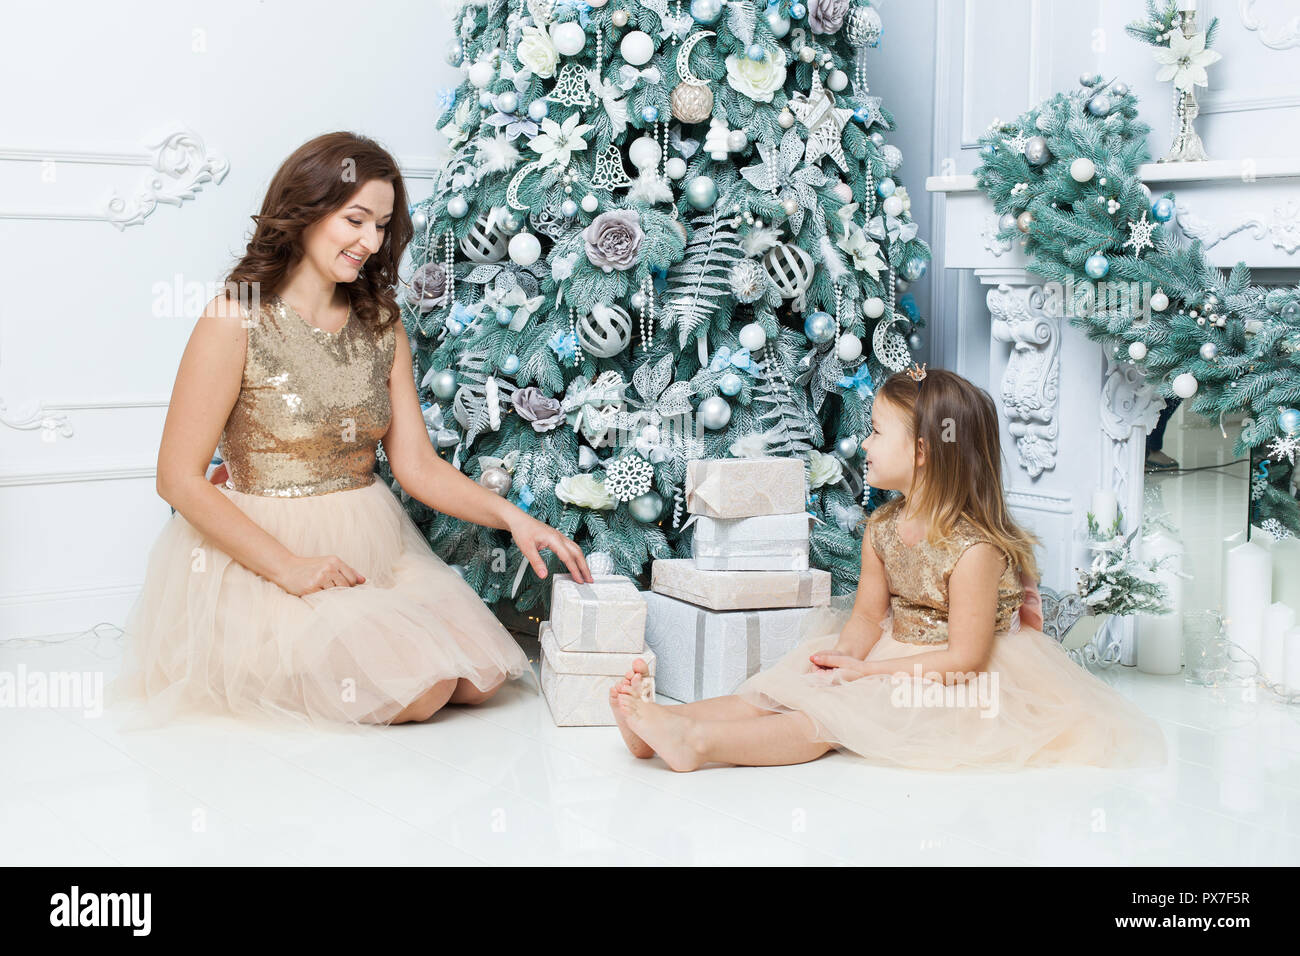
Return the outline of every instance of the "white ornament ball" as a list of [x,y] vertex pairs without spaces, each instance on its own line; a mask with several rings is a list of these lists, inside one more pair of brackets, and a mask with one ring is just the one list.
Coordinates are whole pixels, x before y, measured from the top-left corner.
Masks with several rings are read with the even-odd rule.
[[608,358],[623,352],[631,341],[632,331],[632,321],[626,310],[617,305],[607,306],[602,303],[597,303],[590,314],[583,317],[577,324],[578,341],[585,351],[598,357]]
[[713,396],[702,401],[697,410],[700,421],[705,427],[711,430],[717,430],[726,426],[730,420],[732,412],[730,404],[723,398],[719,396]]
[[1128,348],[1128,354],[1132,360],[1139,361],[1145,358],[1148,352],[1148,346],[1143,342],[1139,341],[1131,342]]
[[873,319],[879,318],[885,312],[885,304],[881,298],[873,296],[869,298],[864,302],[863,309],[866,316]]
[[502,497],[508,496],[512,483],[511,475],[504,469],[498,466],[491,466],[484,469],[477,480],[478,484]]
[[1158,312],[1162,312],[1169,306],[1169,300],[1166,294],[1161,291],[1158,291],[1151,296],[1150,305],[1153,310]]
[[654,50],[654,43],[651,37],[643,31],[635,30],[625,35],[620,44],[620,53],[625,61],[634,66],[641,66],[649,62],[653,56]]
[[782,208],[787,217],[793,217],[799,208],[798,202],[792,198],[787,198],[782,201]]
[[836,69],[831,72],[827,78],[826,83],[827,88],[834,92],[841,92],[848,86],[848,75],[842,70]]
[[555,25],[552,30],[552,41],[557,51],[563,56],[573,56],[582,51],[585,45],[586,39],[585,31],[578,22],[568,22]]
[[1199,353],[1202,358],[1207,361],[1213,360],[1217,355],[1217,345],[1212,342],[1205,342],[1200,348]]
[[594,193],[588,193],[581,201],[581,208],[586,212],[590,213],[595,212],[599,205],[599,201]]
[[443,400],[449,399],[457,392],[457,384],[454,372],[449,369],[444,369],[437,372],[431,381],[431,389],[436,397]]
[[453,218],[462,218],[468,213],[468,202],[461,196],[454,196],[447,202],[447,214]]
[[741,346],[753,353],[763,348],[767,340],[767,334],[762,326],[757,323],[749,323],[741,328],[738,337]]
[[629,157],[634,167],[640,170],[646,170],[658,165],[661,154],[661,149],[653,137],[643,136],[633,141],[629,149]]
[[514,113],[518,106],[518,95],[512,90],[508,90],[499,94],[496,99],[496,105],[499,110],[504,113]]
[[512,237],[509,243],[509,254],[512,261],[521,266],[528,266],[534,264],[541,255],[541,244],[537,237],[530,233],[524,232]]
[[1070,175],[1076,182],[1083,183],[1090,181],[1096,173],[1095,165],[1092,160],[1085,157],[1081,157],[1074,159],[1070,166]]
[[859,337],[851,333],[845,333],[840,336],[836,349],[837,356],[841,361],[850,362],[860,357],[863,351],[863,344]]
[[588,0],[588,6],[595,8],[599,8],[605,6],[608,0]]
[[617,9],[611,13],[611,21],[613,25],[620,28],[627,25],[629,19],[629,15],[627,11],[622,9]]
[[903,200],[894,194],[885,199],[882,205],[887,215],[896,217],[902,213],[903,209]]
[[488,86],[496,76],[496,72],[491,62],[487,60],[480,60],[468,67],[467,76],[471,84],[477,88],[482,89]]
[[852,188],[847,182],[839,181],[833,188],[834,195],[839,199],[845,203],[851,202],[853,198],[853,193]]
[[788,109],[783,108],[778,115],[778,124],[784,129],[790,129],[794,124],[795,119],[793,113]]
[[1192,373],[1185,372],[1176,376],[1172,383],[1175,394],[1184,399],[1191,398],[1196,392],[1198,388],[1198,381]]
[[810,63],[816,58],[816,50],[810,45],[804,45],[799,52],[799,57],[803,62]]
[[739,152],[745,149],[748,143],[748,138],[744,130],[732,130],[727,135],[727,147],[730,152]]
[[685,176],[687,171],[687,165],[684,159],[680,157],[673,157],[668,159],[665,165],[665,172],[670,179],[679,180]]

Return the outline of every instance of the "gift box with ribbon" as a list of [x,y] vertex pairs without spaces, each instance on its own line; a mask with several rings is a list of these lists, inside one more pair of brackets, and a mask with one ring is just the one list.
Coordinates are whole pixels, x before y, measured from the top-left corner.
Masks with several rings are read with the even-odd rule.
[[695,567],[704,570],[799,571],[809,569],[809,514],[802,512],[797,514],[767,515],[735,519],[719,519],[693,515],[686,525],[694,525],[692,552]]
[[560,650],[598,652],[631,653],[639,652],[644,646],[646,607],[643,595],[628,577],[620,575],[594,575],[594,582],[589,584],[576,581],[569,574],[556,574],[553,581],[550,620],[556,645]]
[[776,608],[823,606],[830,603],[831,574],[819,569],[780,571],[735,571],[701,570],[689,559],[658,559],[652,563],[651,590],[714,610],[750,610]]
[[655,690],[656,655],[648,648],[626,653],[568,651],[559,648],[550,622],[543,622],[540,629],[541,656],[541,687],[556,726],[612,726],[616,723],[609,706],[609,688],[630,669],[637,658],[642,658],[648,666],[650,677],[643,680],[643,696],[652,701]]
[[760,457],[754,458],[698,459],[688,461],[685,483],[686,508],[690,513],[715,518],[741,518],[764,515],[801,513],[807,509],[807,484],[804,461],[797,458]]
[[715,612],[663,594],[647,593],[647,647],[657,655],[656,693],[685,703],[730,694],[748,677],[775,664],[801,641],[800,626],[811,608]]

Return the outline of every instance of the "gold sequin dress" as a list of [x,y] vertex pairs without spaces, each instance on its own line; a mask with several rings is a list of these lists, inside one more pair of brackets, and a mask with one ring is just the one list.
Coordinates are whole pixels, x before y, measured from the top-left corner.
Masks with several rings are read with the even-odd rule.
[[217,490],[298,556],[336,555],[366,578],[365,583],[294,596],[228,557],[178,513],[172,515],[150,552],[144,587],[128,617],[124,670],[110,692],[134,713],[132,722],[151,726],[186,710],[295,718],[317,724],[386,722],[439,681],[464,677],[480,689],[532,672],[524,652],[468,584],[434,552],[392,491],[375,473],[376,446],[391,418],[388,384],[397,342],[394,325],[376,334],[352,313],[336,333],[313,327],[277,296],[269,298],[250,323],[241,389],[218,444],[231,477]]
[[[770,669],[752,676],[735,693],[762,709],[803,712],[814,724],[814,738],[878,764],[936,770],[949,769],[1012,770],[1030,766],[1085,765],[1120,767],[1163,765],[1168,756],[1160,726],[1105,682],[1073,662],[1057,642],[1019,619],[1023,592],[1019,575],[1008,563],[998,586],[994,644],[987,670],[971,682],[946,686],[923,675],[872,675],[844,681],[841,671],[820,669],[809,661],[810,654],[833,649],[852,609],[847,607],[818,608],[803,623],[804,641]],[[899,658],[947,649],[947,581],[961,555],[985,537],[964,517],[944,541],[909,545],[899,537],[898,522],[902,508],[891,503],[873,512],[866,531],[884,566],[891,599],[879,640],[866,655],[869,661]]]

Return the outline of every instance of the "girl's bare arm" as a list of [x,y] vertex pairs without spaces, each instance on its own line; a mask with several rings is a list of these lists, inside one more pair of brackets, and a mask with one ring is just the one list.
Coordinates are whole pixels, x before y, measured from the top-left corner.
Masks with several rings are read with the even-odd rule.
[[850,618],[842,631],[834,649],[828,653],[864,658],[877,643],[882,633],[881,624],[889,609],[889,588],[884,566],[871,543],[870,528],[863,534],[862,557],[858,591]]

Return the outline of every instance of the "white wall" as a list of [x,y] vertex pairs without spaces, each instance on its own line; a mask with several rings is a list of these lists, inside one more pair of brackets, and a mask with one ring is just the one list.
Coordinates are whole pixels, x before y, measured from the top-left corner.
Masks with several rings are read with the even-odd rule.
[[[104,619],[120,625],[142,579],[146,552],[171,510],[153,491],[157,444],[180,354],[207,293],[241,253],[270,177],[283,159],[302,142],[325,131],[348,128],[377,138],[402,162],[413,200],[427,196],[438,147],[436,90],[453,78],[442,57],[450,15],[441,2],[394,2],[362,5],[333,2],[99,3],[84,1],[7,6],[0,74],[5,94],[0,114],[0,434],[0,638],[83,630]],[[119,230],[102,217],[114,193],[130,206],[157,180],[165,194],[188,177],[150,172],[151,145],[182,129],[193,131],[224,176],[176,204],[160,203],[138,223]],[[196,283],[198,298],[168,310],[154,292],[156,284]]]

